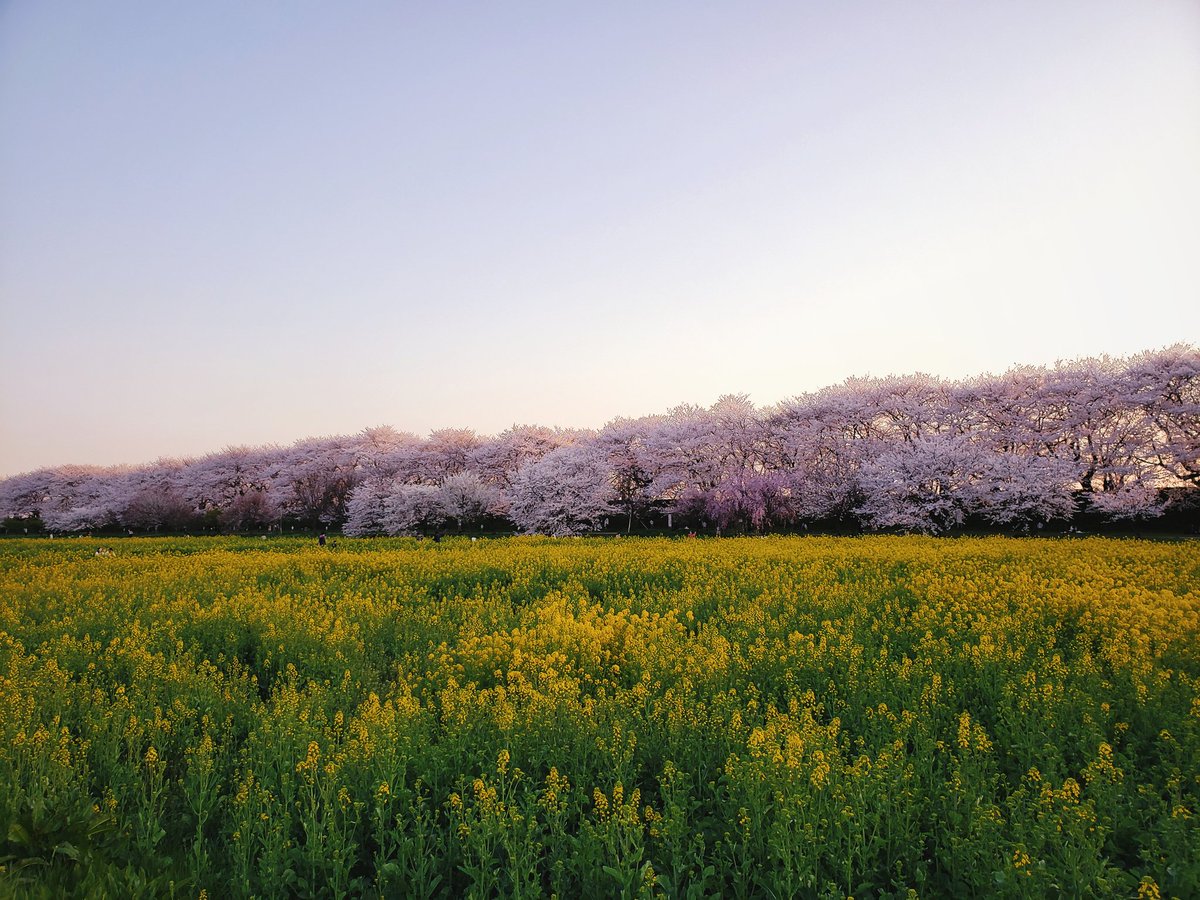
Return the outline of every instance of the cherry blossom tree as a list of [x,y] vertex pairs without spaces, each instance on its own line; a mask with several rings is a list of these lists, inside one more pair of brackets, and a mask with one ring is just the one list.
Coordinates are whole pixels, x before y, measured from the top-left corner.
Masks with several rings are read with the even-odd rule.
[[412,534],[441,529],[452,521],[458,530],[504,513],[503,497],[495,487],[484,483],[471,471],[449,476],[441,485],[407,484],[386,476],[374,475],[361,480],[350,495],[344,531],[347,535],[358,536],[377,534]]
[[1148,480],[1125,481],[1126,482],[1102,492],[1089,495],[1090,509],[1109,520],[1151,519],[1161,514],[1167,506],[1167,501],[1161,490]]
[[1075,509],[1072,488],[1075,470],[1068,462],[1050,457],[1025,456],[993,450],[962,434],[946,433],[922,436],[911,442],[892,446],[865,464],[860,476],[864,501],[858,510],[867,526],[939,533],[961,525],[971,516],[996,524],[1029,526],[1071,517]]
[[852,400],[852,408],[856,407],[853,419],[869,423],[870,436],[883,441],[911,443],[927,435],[940,433],[952,429],[952,422],[949,384],[929,375],[918,373],[911,375],[872,379],[850,379],[844,386],[847,398]]
[[437,486],[421,484],[415,485],[404,484],[396,486],[387,497],[384,503],[384,533],[390,535],[410,535],[439,530],[443,527],[448,517],[443,504],[440,490]]
[[281,451],[276,447],[252,447],[238,446],[210,454],[185,466],[179,476],[179,487],[185,499],[201,511],[225,509],[237,498],[252,493],[268,492],[281,471]]
[[732,474],[716,485],[706,490],[685,494],[678,507],[686,515],[713,523],[719,530],[744,529],[760,532],[769,527],[784,525],[797,519],[797,511],[790,479],[781,472],[743,472]]
[[996,525],[1029,527],[1042,525],[1058,520],[1068,520],[1075,514],[1076,504],[1073,488],[1074,467],[1053,457],[1034,456],[983,448],[977,447],[981,454],[982,471],[964,497],[968,512]]
[[1077,360],[1059,365],[1049,372],[1039,396],[1043,405],[1051,409],[1056,427],[1050,447],[1052,454],[1076,463],[1076,479],[1085,495],[1116,490],[1140,479],[1145,470],[1138,463],[1139,456],[1143,455],[1148,437],[1143,416],[1132,402],[1119,363],[1106,357]]
[[864,464],[859,476],[864,501],[858,511],[865,524],[874,528],[897,528],[936,534],[961,525],[972,506],[976,485],[986,474],[987,463],[981,450],[960,435],[935,434],[922,436],[889,447]]
[[509,517],[524,533],[539,533],[558,536],[578,535],[599,530],[607,519],[618,511],[615,492],[612,487],[612,470],[603,455],[591,447],[577,445],[555,449],[517,475],[509,494]]
[[359,478],[358,468],[359,456],[357,442],[352,439],[335,437],[311,439],[294,444],[281,455],[278,473],[275,480],[279,488],[280,504],[283,512],[292,517],[308,523],[330,526],[340,523],[345,516],[345,509],[349,494]]
[[811,521],[826,519],[850,520],[861,500],[858,474],[864,464],[883,443],[883,435],[877,431],[876,415],[857,394],[858,385],[849,383],[785,401],[768,414],[767,424],[777,468],[790,476],[796,517]]
[[961,430],[970,432],[977,440],[1000,451],[1033,455],[1048,455],[1059,440],[1059,426],[1051,419],[1053,411],[1041,401],[1041,395],[1047,376],[1045,368],[1026,366],[1011,369],[999,376],[989,374],[961,382],[954,386],[951,399]]
[[462,472],[448,477],[438,488],[438,502],[447,519],[454,522],[457,530],[461,531],[466,526],[479,524],[483,520],[503,513],[505,506],[500,491],[493,486],[485,483],[474,472]]
[[626,533],[630,532],[635,518],[645,515],[655,497],[653,487],[659,475],[659,461],[646,440],[662,423],[662,417],[648,417],[643,419],[616,419],[607,424],[591,442],[591,446],[606,459],[611,475],[611,481],[616,503],[626,516]]
[[718,492],[712,503],[712,509],[726,508],[725,499],[731,492],[718,490],[726,480],[737,480],[766,471],[767,435],[763,418],[745,395],[725,395],[709,408],[681,406],[656,422],[644,439],[645,451],[641,465],[653,477],[646,489],[652,497],[673,501],[674,510],[684,516],[706,518],[709,507],[708,494]]
[[972,432],[976,440],[1027,459],[1052,459],[1063,466],[1041,465],[1059,475],[1067,468],[1079,494],[1081,505],[1112,518],[1148,513],[1160,479],[1155,466],[1145,463],[1154,437],[1146,415],[1134,398],[1137,390],[1122,361],[1103,357],[1064,362],[1051,369],[1022,367],[998,377],[977,378],[960,386],[956,392],[959,402],[971,411]]
[[709,451],[714,428],[708,410],[699,407],[684,405],[672,409],[645,438],[647,454],[655,460],[656,477],[649,489],[654,496],[674,501],[701,493],[720,481],[720,473]]
[[227,531],[237,531],[267,529],[277,526],[282,516],[282,508],[273,495],[268,490],[250,490],[245,493],[237,495],[221,508],[219,518],[222,528]]
[[384,534],[388,523],[387,502],[397,485],[387,476],[373,475],[361,479],[350,495],[347,504],[347,516],[343,528],[344,533],[351,536],[362,536]]
[[132,470],[122,479],[118,488],[119,497],[116,502],[120,524],[130,529],[143,530],[157,530],[164,527],[173,530],[183,530],[194,524],[197,514],[196,508],[185,499],[177,486],[177,482],[186,464],[181,460],[164,459],[146,467]]
[[12,476],[0,481],[0,518],[9,519],[38,519],[46,505],[51,502],[57,478],[56,470],[47,468]]
[[433,431],[421,449],[421,464],[420,475],[422,483],[439,484],[451,476],[466,471],[473,451],[480,445],[481,441],[474,431],[469,429],[447,428]]
[[164,527],[171,530],[182,530],[190,526],[196,518],[196,512],[178,492],[168,485],[150,486],[143,488],[132,495],[125,504],[119,516],[121,524],[131,529],[142,530],[157,530]]
[[1132,400],[1145,416],[1148,424],[1145,461],[1159,467],[1173,480],[1200,487],[1200,350],[1185,344],[1177,344],[1162,350],[1140,355],[1131,361],[1127,371]]
[[390,426],[385,425],[366,428],[352,439],[357,468],[365,472],[374,471],[387,456],[401,447],[418,445],[422,442],[417,436],[407,432],[400,432]]
[[46,528],[53,532],[72,532],[107,527],[117,524],[120,512],[124,505],[125,481],[132,470],[128,467],[63,466],[54,469],[40,513]]
[[537,461],[554,449],[579,442],[590,436],[588,432],[528,425],[514,425],[495,438],[482,440],[471,452],[468,465],[482,480],[503,490],[510,487],[514,479],[524,468]]

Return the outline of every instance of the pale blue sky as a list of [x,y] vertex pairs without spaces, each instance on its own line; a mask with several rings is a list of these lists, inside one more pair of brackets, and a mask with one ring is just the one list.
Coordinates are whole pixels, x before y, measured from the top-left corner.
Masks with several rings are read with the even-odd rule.
[[1128,354],[1200,335],[1200,5],[1190,1],[818,4],[680,3],[515,4],[42,2],[7,0],[0,16],[0,475],[62,462],[131,462],[387,424],[420,433],[453,424],[496,433],[514,422],[587,426],[743,391],[763,405],[855,375],[926,371],[951,377],[1093,353]]

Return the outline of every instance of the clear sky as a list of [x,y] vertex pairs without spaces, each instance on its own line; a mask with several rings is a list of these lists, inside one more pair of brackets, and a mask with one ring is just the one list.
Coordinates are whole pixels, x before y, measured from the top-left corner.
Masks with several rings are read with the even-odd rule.
[[0,475],[63,462],[130,462],[386,425],[417,432],[457,425],[493,434],[516,422],[587,426],[743,391],[763,405],[857,375],[923,371],[953,377],[1096,353],[1122,355],[1200,336],[1200,5],[1194,2],[718,3],[73,2],[6,0],[0,17]]

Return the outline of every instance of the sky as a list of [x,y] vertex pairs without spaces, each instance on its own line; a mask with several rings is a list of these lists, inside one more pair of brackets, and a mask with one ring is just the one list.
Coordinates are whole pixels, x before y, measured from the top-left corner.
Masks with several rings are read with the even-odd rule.
[[515,423],[588,427],[744,392],[762,406],[856,376],[917,372],[956,377],[1095,354],[1126,355],[1200,337],[1200,10],[1196,2],[741,3],[47,2],[0,0],[0,476],[60,463],[134,463],[386,425],[420,434],[447,426],[494,434]]

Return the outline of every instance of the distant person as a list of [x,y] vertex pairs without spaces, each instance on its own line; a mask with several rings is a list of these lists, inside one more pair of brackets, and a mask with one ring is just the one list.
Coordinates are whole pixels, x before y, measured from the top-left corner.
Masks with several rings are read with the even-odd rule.
[[318,545],[323,548],[326,544],[326,534],[323,532],[318,535]]

